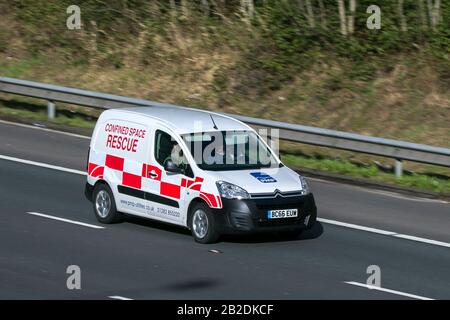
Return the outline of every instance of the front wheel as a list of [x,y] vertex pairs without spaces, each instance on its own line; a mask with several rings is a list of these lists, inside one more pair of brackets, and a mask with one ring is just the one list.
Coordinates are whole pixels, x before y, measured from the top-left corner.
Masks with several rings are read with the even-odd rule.
[[195,241],[205,244],[214,243],[217,241],[220,235],[217,229],[216,220],[215,222],[214,216],[210,208],[206,205],[202,203],[198,203],[192,210],[192,213],[190,217],[190,228]]
[[98,221],[102,223],[108,224],[118,222],[121,218],[121,214],[117,212],[114,197],[112,192],[109,186],[101,183],[96,185],[93,192],[93,205],[95,214]]

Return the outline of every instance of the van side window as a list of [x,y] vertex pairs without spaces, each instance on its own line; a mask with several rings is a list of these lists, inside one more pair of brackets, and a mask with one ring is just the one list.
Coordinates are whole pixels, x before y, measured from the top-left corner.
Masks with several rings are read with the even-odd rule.
[[155,158],[158,163],[163,166],[167,160],[171,160],[177,165],[181,167],[186,167],[188,163],[179,144],[168,134],[160,130],[157,130],[155,136]]

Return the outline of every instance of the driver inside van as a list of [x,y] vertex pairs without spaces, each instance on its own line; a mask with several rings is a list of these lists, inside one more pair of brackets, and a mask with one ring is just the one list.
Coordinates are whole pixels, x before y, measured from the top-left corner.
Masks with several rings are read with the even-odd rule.
[[172,148],[171,153],[165,160],[164,162],[167,162],[165,161],[170,160],[179,167],[185,169],[187,164],[187,161],[181,148],[179,145],[180,144],[174,144]]

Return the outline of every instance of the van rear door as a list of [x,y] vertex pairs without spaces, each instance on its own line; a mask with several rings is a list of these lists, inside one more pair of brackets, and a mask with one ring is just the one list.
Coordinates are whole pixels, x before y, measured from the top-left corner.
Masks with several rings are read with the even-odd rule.
[[104,167],[104,171],[103,178],[109,185],[117,197],[116,201],[118,209],[131,213],[141,214],[145,214],[145,200],[141,193],[142,183],[142,159],[148,158],[149,149],[148,146],[148,140],[149,128],[144,124],[139,122],[111,118],[99,124],[99,129],[91,155],[91,161],[94,160]]

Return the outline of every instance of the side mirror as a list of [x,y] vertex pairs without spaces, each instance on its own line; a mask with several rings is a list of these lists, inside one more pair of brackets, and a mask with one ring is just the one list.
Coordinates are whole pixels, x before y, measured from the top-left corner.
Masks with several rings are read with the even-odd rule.
[[171,160],[167,160],[164,165],[164,169],[168,172],[172,173],[179,174],[183,173],[183,169],[178,166]]

